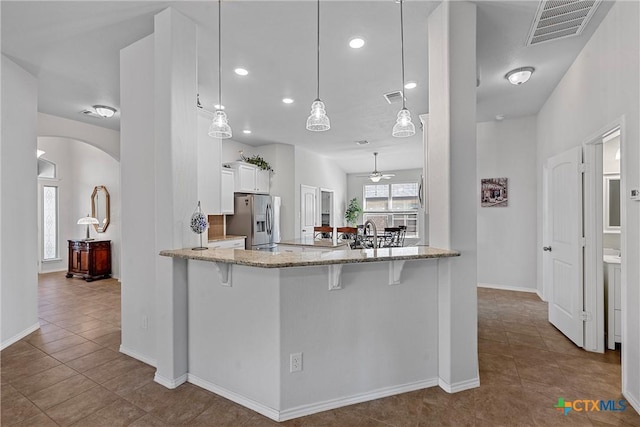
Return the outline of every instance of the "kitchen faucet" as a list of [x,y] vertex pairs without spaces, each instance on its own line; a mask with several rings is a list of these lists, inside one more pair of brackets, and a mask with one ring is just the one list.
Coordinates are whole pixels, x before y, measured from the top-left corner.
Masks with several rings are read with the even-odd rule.
[[363,229],[366,234],[367,227],[370,226],[373,230],[374,239],[373,242],[373,248],[375,249],[379,248],[378,247],[377,228],[374,222],[370,220],[367,220],[364,224]]

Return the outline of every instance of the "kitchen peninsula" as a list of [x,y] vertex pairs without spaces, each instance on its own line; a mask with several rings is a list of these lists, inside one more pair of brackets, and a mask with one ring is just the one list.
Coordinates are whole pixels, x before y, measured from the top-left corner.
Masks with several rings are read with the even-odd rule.
[[452,258],[461,255],[456,251],[426,247],[402,247],[396,248],[279,253],[228,249],[211,249],[200,251],[185,249],[161,251],[160,255],[173,258],[174,287],[183,288],[184,295],[173,300],[173,325],[187,336],[175,340],[174,351],[186,359],[180,362],[183,372],[174,371],[174,378],[163,378],[160,368],[156,374],[156,382],[175,387],[186,380],[245,406],[275,420],[280,421],[355,403],[442,384],[440,372],[450,361],[443,360],[443,340],[456,340],[441,325],[447,323],[439,319],[448,311],[439,307],[446,292],[440,278]]

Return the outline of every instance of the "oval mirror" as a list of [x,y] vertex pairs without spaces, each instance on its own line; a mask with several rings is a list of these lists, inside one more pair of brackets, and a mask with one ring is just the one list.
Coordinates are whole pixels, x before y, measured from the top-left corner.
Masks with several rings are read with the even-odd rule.
[[95,229],[99,233],[105,232],[110,222],[110,196],[105,186],[96,186],[91,196],[92,212],[92,216],[98,220],[98,224],[94,224]]

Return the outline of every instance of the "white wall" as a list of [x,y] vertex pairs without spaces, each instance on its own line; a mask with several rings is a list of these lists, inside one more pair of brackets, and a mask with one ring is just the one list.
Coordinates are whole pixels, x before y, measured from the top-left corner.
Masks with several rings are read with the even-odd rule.
[[[639,79],[640,71],[639,45],[640,35],[640,3],[622,1],[615,3],[605,18],[542,108],[538,116],[538,149],[537,153],[538,191],[538,247],[542,247],[541,195],[542,167],[549,157],[580,145],[624,116],[624,127],[622,131],[622,178],[628,190],[640,187],[640,111],[639,107],[640,91]],[[623,393],[636,410],[640,411],[640,319],[640,287],[640,203],[627,199],[626,204],[622,250],[623,255],[622,290],[623,312],[622,380]],[[542,291],[541,274],[541,250],[538,254],[538,289]]]
[[1,111],[0,198],[2,202],[0,206],[0,292],[1,306],[0,348],[4,348],[38,328],[37,235],[37,160],[36,156],[37,134],[37,81],[33,76],[2,54],[1,61]]
[[300,233],[300,185],[306,185],[321,188],[329,189],[334,191],[334,210],[335,226],[342,226],[344,223],[344,212],[346,208],[347,182],[347,174],[331,159],[309,151],[299,147],[295,147],[295,202],[294,206],[295,226],[294,233],[295,237],[299,237]]
[[[476,198],[478,235],[478,283],[499,287],[511,287],[532,290],[537,288],[535,259],[537,254],[536,233],[536,116],[509,120],[485,122],[477,124],[477,194]],[[497,177],[508,177],[508,207],[480,207],[480,183],[482,178],[494,178]]]
[[114,130],[77,121],[51,115],[42,113],[38,113],[38,136],[65,137],[85,142],[98,148],[111,156],[116,160],[120,160],[120,133]]
[[[85,238],[86,228],[77,224],[78,219],[91,213],[91,196],[95,186],[104,185],[110,196],[110,223],[105,233],[98,233],[90,226],[90,234],[92,238],[103,240],[111,240],[112,262],[112,277],[120,278],[120,242],[121,238],[120,203],[120,163],[111,156],[99,149],[83,142],[67,138],[47,137],[38,137],[38,148],[46,152],[41,158],[54,162],[57,167],[57,181],[40,179],[40,183],[46,185],[57,185],[59,193],[59,255],[61,261],[42,262],[40,272],[67,271],[67,239]],[[41,260],[41,248],[38,253]]]

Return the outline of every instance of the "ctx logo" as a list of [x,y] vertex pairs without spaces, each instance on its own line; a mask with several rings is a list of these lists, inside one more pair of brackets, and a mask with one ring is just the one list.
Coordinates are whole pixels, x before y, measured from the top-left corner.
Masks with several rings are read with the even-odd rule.
[[557,404],[553,407],[567,415],[572,410],[579,412],[589,412],[612,411],[624,411],[627,406],[627,402],[624,400],[603,400],[601,399],[597,400],[585,399],[570,401],[565,401],[564,398],[559,398]]

